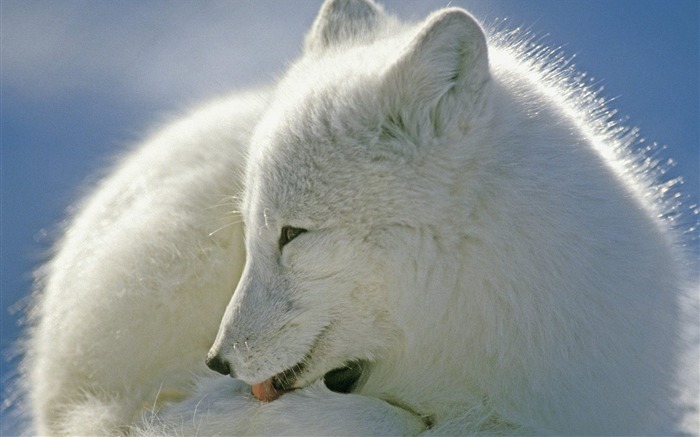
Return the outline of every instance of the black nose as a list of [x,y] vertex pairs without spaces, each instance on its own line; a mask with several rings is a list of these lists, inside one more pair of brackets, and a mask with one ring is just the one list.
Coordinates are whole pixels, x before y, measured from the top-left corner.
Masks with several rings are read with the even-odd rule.
[[226,360],[221,358],[217,353],[216,355],[208,355],[206,361],[207,366],[211,369],[224,375],[230,375],[230,368],[229,364]]

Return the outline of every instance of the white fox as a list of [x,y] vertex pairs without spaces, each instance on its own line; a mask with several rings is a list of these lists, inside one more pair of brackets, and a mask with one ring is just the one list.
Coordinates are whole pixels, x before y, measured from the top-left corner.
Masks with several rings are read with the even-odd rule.
[[660,216],[663,206],[642,172],[631,170],[625,148],[633,138],[610,126],[596,95],[557,67],[555,55],[529,53],[526,45],[498,32],[488,38],[473,16],[456,7],[437,11],[420,24],[401,24],[370,0],[326,0],[307,38],[302,55],[276,86],[221,100],[164,129],[125,159],[83,204],[44,271],[26,359],[35,432],[42,434],[324,435],[415,434],[645,434],[676,432],[682,406],[676,403],[679,361],[685,347],[681,340],[684,269],[676,235]]

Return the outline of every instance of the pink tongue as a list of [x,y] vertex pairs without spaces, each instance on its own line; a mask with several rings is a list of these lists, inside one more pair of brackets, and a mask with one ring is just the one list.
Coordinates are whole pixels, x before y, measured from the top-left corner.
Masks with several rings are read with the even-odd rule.
[[279,391],[274,388],[272,382],[272,378],[267,380],[261,383],[253,385],[251,391],[254,397],[261,401],[265,402],[269,402],[273,401],[279,397],[287,391],[283,390]]

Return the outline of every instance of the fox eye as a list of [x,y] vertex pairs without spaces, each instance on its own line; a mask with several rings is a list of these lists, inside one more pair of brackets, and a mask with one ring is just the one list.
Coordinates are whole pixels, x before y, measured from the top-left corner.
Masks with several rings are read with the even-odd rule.
[[290,226],[284,226],[281,231],[279,242],[279,246],[280,250],[288,243],[297,237],[301,234],[307,231],[306,229],[292,227]]

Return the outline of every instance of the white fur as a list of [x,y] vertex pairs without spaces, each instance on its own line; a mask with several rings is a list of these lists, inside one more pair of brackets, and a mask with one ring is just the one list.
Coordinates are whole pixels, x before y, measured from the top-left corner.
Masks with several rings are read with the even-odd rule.
[[267,90],[213,103],[163,130],[123,160],[115,170],[84,203],[66,231],[53,260],[43,269],[41,283],[43,292],[34,316],[37,320],[28,349],[28,384],[37,434],[95,435],[127,426],[145,404],[153,403],[157,392],[160,400],[181,399],[190,392],[194,375],[208,373],[203,360],[240,275],[245,254],[241,245],[242,226],[232,194],[240,191],[240,175],[243,171],[245,145],[263,107]]
[[[502,35],[487,41],[477,21],[460,9],[441,9],[416,26],[401,24],[368,0],[327,0],[308,36],[304,53],[275,88],[220,101],[163,130],[124,160],[74,217],[43,276],[41,294],[28,351],[29,387],[38,434],[90,434],[128,432],[138,435],[364,434],[646,434],[675,432],[677,368],[684,348],[680,337],[683,270],[675,239],[641,171],[632,171],[624,148],[631,138],[607,126],[596,95],[554,66],[562,58],[540,53],[535,60],[525,46]],[[354,394],[330,392],[320,380],[329,371],[358,358],[371,363]],[[252,398],[249,388],[303,361],[305,367],[296,377],[296,389],[267,404]],[[205,370],[204,357],[209,354],[229,361],[237,379],[228,379]],[[280,249],[278,241],[285,225],[308,230]]]

